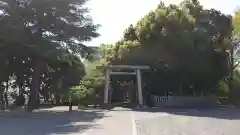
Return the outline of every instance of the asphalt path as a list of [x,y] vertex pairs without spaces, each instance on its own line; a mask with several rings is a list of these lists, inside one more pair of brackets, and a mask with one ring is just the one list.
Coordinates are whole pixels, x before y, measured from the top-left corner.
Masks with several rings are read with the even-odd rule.
[[136,121],[136,126],[138,135],[239,135],[240,131],[239,124],[240,126],[240,111],[237,109],[212,109],[204,110],[184,109],[168,109],[170,110],[151,112],[139,112],[143,115],[141,119],[139,115]]
[[161,109],[157,110],[151,109],[144,109],[134,110],[123,108],[115,108],[111,110],[91,109],[87,109],[81,110],[74,108],[72,113],[69,113],[67,107],[54,107],[56,108],[40,109],[32,113],[26,113],[22,112],[18,113],[1,113],[0,118],[0,135],[239,135],[240,131],[239,124],[240,126],[240,111],[237,109],[210,109],[206,110],[196,109]]

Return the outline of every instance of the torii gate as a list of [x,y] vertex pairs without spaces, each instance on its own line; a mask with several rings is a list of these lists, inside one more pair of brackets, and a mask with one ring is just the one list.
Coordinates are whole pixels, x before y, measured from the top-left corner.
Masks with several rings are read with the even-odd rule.
[[[143,100],[142,87],[142,83],[141,70],[148,69],[151,67],[147,66],[139,66],[123,65],[111,65],[107,67],[105,77],[105,81],[104,98],[104,104],[108,104],[109,102],[109,90],[110,76],[113,75],[136,75],[137,79],[137,85],[138,99],[138,103],[141,107],[143,104]],[[117,72],[112,70],[116,69],[114,70],[119,69],[130,69],[135,70],[132,72]]]

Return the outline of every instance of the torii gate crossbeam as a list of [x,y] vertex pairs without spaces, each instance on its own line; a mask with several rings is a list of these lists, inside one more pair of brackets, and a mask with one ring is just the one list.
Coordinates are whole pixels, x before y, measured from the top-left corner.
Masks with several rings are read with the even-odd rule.
[[[104,104],[108,104],[109,102],[109,90],[110,76],[113,75],[136,75],[137,79],[137,85],[138,99],[138,103],[141,107],[143,105],[143,101],[142,86],[142,81],[141,70],[148,69],[151,67],[147,66],[139,66],[123,65],[111,65],[107,67],[105,77],[105,81],[104,98]],[[116,72],[112,71],[115,69],[132,69],[135,71],[133,72]]]

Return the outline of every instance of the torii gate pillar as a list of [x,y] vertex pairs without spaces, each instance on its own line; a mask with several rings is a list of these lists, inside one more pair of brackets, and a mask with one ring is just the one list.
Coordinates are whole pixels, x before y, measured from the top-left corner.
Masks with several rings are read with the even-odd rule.
[[[144,69],[148,69],[151,67],[147,66],[138,66],[122,65],[112,65],[108,67],[107,66],[105,77],[105,81],[104,98],[104,104],[108,104],[109,102],[109,87],[110,79],[110,75],[136,75],[137,83],[137,90],[138,94],[137,95],[138,99],[138,103],[140,107],[143,106],[143,102],[142,81],[141,70]],[[115,72],[111,71],[114,69],[132,69],[135,71],[133,72]]]
[[138,97],[138,101],[140,106],[144,105],[143,104],[143,100],[142,87],[142,81],[140,69],[137,69],[137,83]]

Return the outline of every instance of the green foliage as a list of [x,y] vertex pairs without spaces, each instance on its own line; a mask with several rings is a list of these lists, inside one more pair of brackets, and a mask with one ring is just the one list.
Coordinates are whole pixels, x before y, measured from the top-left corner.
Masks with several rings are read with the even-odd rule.
[[[239,97],[240,93],[240,73],[239,69],[235,69],[233,73],[233,80],[230,82],[232,83],[231,86],[232,87],[230,91],[229,84],[229,80],[221,80],[219,85],[220,87],[219,86],[218,96],[225,97],[227,97],[230,101],[231,102],[227,101],[227,104],[231,103],[232,104],[236,105],[240,105],[239,103],[240,103]],[[230,96],[228,95],[231,94]]]
[[235,13],[235,14],[233,18],[233,24],[236,32],[240,32],[240,9],[238,9]]
[[[98,36],[97,30],[98,26],[93,24],[91,19],[86,14],[89,10],[83,6],[86,0],[35,0],[1,0],[1,4],[0,25],[0,62],[3,63],[0,67],[1,78],[0,76],[0,83],[13,82],[12,86],[19,89],[18,95],[29,94],[29,110],[36,108],[39,100],[39,93],[44,96],[45,101],[58,104],[61,100],[61,96],[68,95],[70,88],[79,84],[85,74],[85,69],[79,57],[87,57],[92,51],[82,43]],[[4,89],[0,89],[0,94],[3,95]],[[54,95],[54,99],[50,98]]]
[[87,69],[86,74],[83,79],[80,83],[79,86],[76,86],[71,89],[71,93],[73,98],[78,101],[79,104],[96,104],[96,102],[95,100],[101,95],[102,91],[104,88],[104,67],[106,64],[106,62],[103,58],[102,60],[96,61],[88,64],[86,68]]
[[[213,9],[209,10],[203,8],[198,1],[191,1],[187,0],[178,5],[173,5],[165,6],[164,4],[160,4],[157,8],[151,11],[144,17],[138,21],[136,25],[131,25],[125,30],[123,40],[117,43],[114,49],[113,60],[109,61],[112,64],[150,65],[152,67],[152,71],[145,77],[148,82],[148,89],[159,91],[160,88],[171,92],[180,93],[181,89],[184,89],[186,93],[193,94],[214,93],[213,89],[218,85],[218,81],[228,75],[229,71],[228,62],[229,64],[228,51],[231,42],[225,42],[231,37],[232,29],[232,22],[231,17],[225,15],[218,11]],[[175,92],[177,88],[179,91]],[[153,89],[152,86],[156,86]],[[162,86],[167,86],[163,88]]]
[[239,69],[237,69],[234,71],[233,82],[233,92],[235,93],[235,97],[238,101],[239,98],[238,98],[240,94],[240,73]]
[[136,34],[136,31],[132,24],[125,30],[124,35],[124,40],[129,41],[133,41],[138,40],[138,38]]

